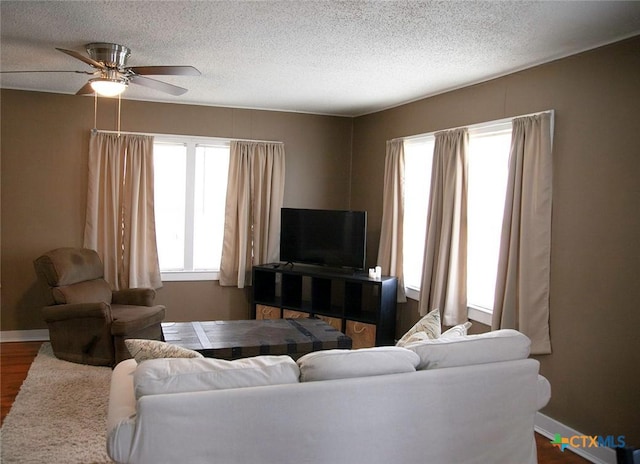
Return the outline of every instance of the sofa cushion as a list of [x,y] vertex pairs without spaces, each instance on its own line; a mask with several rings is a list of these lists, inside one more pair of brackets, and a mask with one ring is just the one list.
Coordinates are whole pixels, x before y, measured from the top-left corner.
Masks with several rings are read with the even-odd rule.
[[305,355],[297,361],[300,371],[300,381],[308,381],[329,380],[390,374],[409,372],[415,371],[420,359],[415,353],[400,347],[377,347],[353,350],[330,350],[313,352]]
[[408,343],[412,343],[421,340],[438,338],[441,334],[441,325],[439,309],[436,308],[423,317],[403,335],[396,345],[401,347],[406,345]]
[[282,356],[260,356],[229,361],[210,358],[198,358],[188,359],[180,358],[152,359],[138,365],[134,375],[134,386],[136,399],[146,395],[192,392],[283,384],[297,383],[299,378],[299,369],[295,361],[287,355]]
[[164,342],[155,340],[139,339],[125,339],[124,342],[130,354],[138,363],[152,359],[167,358],[204,358],[199,352]]
[[518,331],[510,329],[502,329],[481,334],[441,338],[408,344],[405,349],[415,352],[419,356],[420,360],[417,370],[461,366],[521,359],[529,357],[530,347],[530,339]]

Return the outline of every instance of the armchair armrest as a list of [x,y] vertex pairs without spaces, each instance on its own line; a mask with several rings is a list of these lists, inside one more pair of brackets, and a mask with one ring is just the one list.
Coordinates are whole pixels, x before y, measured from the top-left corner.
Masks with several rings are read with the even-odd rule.
[[151,288],[131,288],[129,289],[118,290],[113,292],[112,301],[113,304],[117,304],[141,306],[153,306],[153,302],[155,298],[156,294],[155,290]]
[[87,303],[61,304],[43,307],[43,316],[46,322],[56,322],[73,319],[89,318],[102,319],[111,323],[111,317],[110,306],[104,302],[97,302],[95,303]]

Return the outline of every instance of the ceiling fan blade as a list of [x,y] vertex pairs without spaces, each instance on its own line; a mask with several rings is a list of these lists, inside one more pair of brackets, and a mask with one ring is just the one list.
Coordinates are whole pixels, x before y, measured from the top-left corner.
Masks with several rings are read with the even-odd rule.
[[136,84],[171,94],[177,96],[181,95],[187,92],[188,90],[184,88],[163,82],[143,76],[135,75],[130,78],[130,82]]
[[201,75],[199,70],[192,66],[137,66],[128,68],[130,70],[139,75],[170,75],[193,76],[197,76]]
[[91,86],[90,82],[87,82],[81,89],[76,92],[76,95],[82,95],[93,94],[94,92],[93,88]]
[[73,57],[84,62],[89,65],[99,69],[105,69],[104,65],[90,58],[75,51],[60,48],[56,48],[56,50],[60,51]]
[[90,71],[86,71],[64,70],[18,70],[16,71],[0,71],[0,73],[6,74],[15,73],[75,73],[92,75],[94,73]]

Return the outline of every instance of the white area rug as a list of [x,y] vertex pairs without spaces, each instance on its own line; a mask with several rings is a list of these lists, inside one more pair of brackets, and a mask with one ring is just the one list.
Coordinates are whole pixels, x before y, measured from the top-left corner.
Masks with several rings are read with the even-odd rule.
[[88,366],[59,360],[53,354],[49,343],[44,343],[41,348],[0,431],[0,461],[4,464],[73,464],[112,463],[106,452],[106,419],[110,381],[112,370],[107,367]]

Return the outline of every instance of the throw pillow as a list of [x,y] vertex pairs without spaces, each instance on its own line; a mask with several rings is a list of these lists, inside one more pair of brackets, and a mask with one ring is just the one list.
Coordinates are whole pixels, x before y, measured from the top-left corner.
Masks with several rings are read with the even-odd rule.
[[530,339],[520,332],[510,329],[502,329],[481,334],[428,340],[407,345],[406,349],[413,351],[421,358],[417,370],[463,366],[528,358],[530,350]]
[[212,358],[190,359],[158,359],[146,361],[138,366],[134,374],[134,388],[136,399],[146,395],[192,392],[284,384],[298,383],[300,371],[295,361],[288,356],[270,356],[266,355],[230,361]]
[[439,338],[453,338],[457,337],[466,336],[469,328],[473,325],[469,321],[462,324],[457,325],[449,329],[441,334]]
[[432,339],[426,332],[420,331],[421,332],[416,332],[407,337],[403,337],[403,341],[398,341],[396,346],[405,347],[410,344],[418,342]]
[[303,356],[297,361],[300,371],[300,380],[304,382],[309,381],[329,380],[371,376],[409,372],[413,372],[420,361],[415,353],[400,347],[376,347],[353,350],[330,350],[313,352]]
[[[437,339],[441,334],[441,326],[439,309],[436,308],[423,317],[410,329],[406,332],[396,345],[401,347],[406,345],[411,337],[415,334],[421,332],[425,334],[427,339]],[[423,337],[422,335],[418,335],[411,341],[417,341],[416,337]]]
[[125,344],[132,357],[139,363],[147,360],[161,358],[203,358],[201,354],[195,351],[174,345],[168,344],[162,341],[142,339],[125,339]]

